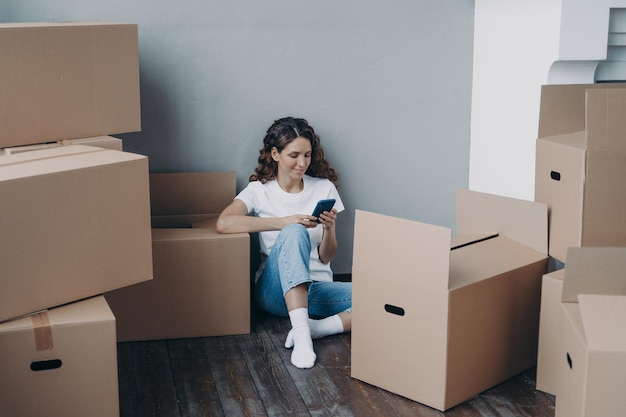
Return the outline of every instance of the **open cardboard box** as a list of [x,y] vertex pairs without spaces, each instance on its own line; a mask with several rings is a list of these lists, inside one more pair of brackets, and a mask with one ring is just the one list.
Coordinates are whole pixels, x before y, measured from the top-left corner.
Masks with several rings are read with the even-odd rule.
[[563,285],[560,325],[560,340],[558,360],[558,380],[555,413],[556,417],[622,417],[626,408],[626,325],[626,258],[626,247],[586,247],[569,249]]
[[547,266],[547,208],[545,204],[461,190],[457,194],[457,236],[448,228],[361,211],[356,212],[353,276],[352,377],[359,379],[443,411],[448,409],[534,366],[536,362],[541,280]]
[[9,319],[95,295],[152,278],[152,266],[148,174],[148,162],[146,156],[88,146],[71,145],[4,156],[0,156],[0,228],[2,235],[0,242],[0,321]]
[[[117,331],[118,341],[130,341],[244,334],[250,333],[250,238],[248,233],[228,234],[219,234],[215,226],[217,215],[234,199],[236,172],[199,172],[195,173],[150,174],[152,221],[152,245],[154,268],[154,280],[110,292],[105,295],[117,319]],[[201,220],[207,220],[198,224],[191,224]]]
[[2,371],[0,375],[0,415],[8,417],[29,417],[36,416],[59,417],[83,417],[88,416],[119,417],[117,353],[115,330],[115,319],[103,297],[99,296],[49,310],[26,318],[0,323],[0,351],[2,355]]
[[549,254],[563,263],[567,255],[567,248],[585,246],[626,246],[626,224],[623,220],[623,214],[626,210],[626,143],[626,118],[622,117],[626,110],[626,84],[596,84],[592,85],[557,85],[543,86],[540,107],[539,134],[536,149],[535,200],[549,205]]
[[2,59],[2,70],[0,74],[0,89],[2,96],[0,103],[0,148],[70,139],[139,131],[141,127],[139,77],[138,28],[136,24],[97,22],[73,22],[69,23],[0,23],[0,55]]

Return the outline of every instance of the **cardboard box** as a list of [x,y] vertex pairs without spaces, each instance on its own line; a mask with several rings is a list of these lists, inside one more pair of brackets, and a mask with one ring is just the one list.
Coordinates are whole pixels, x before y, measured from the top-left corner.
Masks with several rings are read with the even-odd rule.
[[63,304],[152,278],[151,242],[149,208],[148,163],[146,156],[92,147],[73,145],[0,157],[0,226],[3,236],[0,242],[0,321]]
[[613,417],[622,416],[626,407],[626,397],[623,392],[626,386],[626,284],[623,273],[626,262],[626,248],[569,248],[565,273],[561,308],[559,369],[555,411],[556,417],[594,417],[599,416]]
[[0,103],[0,148],[70,139],[137,131],[141,130],[139,82],[138,27],[134,24],[95,22],[78,22],[74,23],[0,23],[0,55],[3,63],[0,69],[0,89],[2,96]]
[[71,145],[81,145],[98,147],[108,149],[123,151],[123,145],[122,140],[111,136],[100,136],[96,137],[76,139],[71,139],[54,142],[40,144],[11,147],[0,149],[0,155],[11,155],[19,153],[52,148],[57,147]]
[[[151,202],[154,223],[168,228],[152,228],[154,280],[107,293],[106,297],[117,319],[119,341],[129,341],[243,334],[250,332],[250,237],[248,233],[230,234],[219,234],[216,229],[216,218],[224,207],[230,203],[235,195],[235,172],[206,172],[198,173],[150,174]],[[197,224],[191,229],[191,221],[211,219]]]
[[559,335],[561,307],[561,299],[563,286],[564,268],[544,275],[542,282],[540,317],[538,345],[537,365],[536,376],[536,389],[548,393],[552,395],[556,395],[558,380],[558,365],[561,359],[559,348]]
[[543,204],[460,190],[457,194],[457,237],[448,228],[361,211],[356,212],[353,276],[352,377],[356,378],[443,411],[460,403],[536,365],[541,279],[547,267],[547,206]]
[[626,210],[626,184],[623,179],[626,175],[626,122],[622,115],[626,110],[626,90],[622,84],[602,84],[593,86],[568,85],[544,86],[542,91],[539,132],[536,151],[535,201],[548,203],[550,215],[549,254],[564,263],[568,247],[593,246],[626,246],[626,225],[622,215]]
[[82,417],[86,416],[119,417],[118,373],[117,368],[117,348],[115,336],[115,319],[103,297],[96,297],[60,307],[32,316],[0,324],[0,354],[2,358],[2,371],[0,375],[0,415],[14,417],[44,416],[49,417]]
[[106,293],[106,297],[117,319],[118,325],[118,341],[129,341],[199,337],[250,333],[250,301],[249,234],[220,234],[215,230],[215,219],[211,228],[153,229],[154,280]]

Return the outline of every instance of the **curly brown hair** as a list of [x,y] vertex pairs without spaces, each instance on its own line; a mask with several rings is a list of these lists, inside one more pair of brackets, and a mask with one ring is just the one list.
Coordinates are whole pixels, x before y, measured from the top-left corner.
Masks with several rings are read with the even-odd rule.
[[269,128],[263,140],[263,146],[259,152],[258,163],[254,173],[249,177],[249,181],[260,181],[263,183],[276,178],[278,166],[271,156],[272,148],[276,148],[280,152],[290,143],[298,137],[304,138],[310,141],[312,149],[311,159],[311,163],[305,174],[313,177],[329,179],[338,189],[338,175],[326,159],[324,151],[320,143],[319,137],[304,118],[285,117],[275,121]]

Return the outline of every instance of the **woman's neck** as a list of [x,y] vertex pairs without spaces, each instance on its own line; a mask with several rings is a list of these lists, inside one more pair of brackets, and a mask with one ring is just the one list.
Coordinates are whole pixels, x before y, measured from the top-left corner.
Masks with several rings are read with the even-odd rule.
[[302,191],[304,187],[303,179],[295,180],[281,178],[277,178],[278,185],[287,193],[294,193],[292,194],[298,193]]

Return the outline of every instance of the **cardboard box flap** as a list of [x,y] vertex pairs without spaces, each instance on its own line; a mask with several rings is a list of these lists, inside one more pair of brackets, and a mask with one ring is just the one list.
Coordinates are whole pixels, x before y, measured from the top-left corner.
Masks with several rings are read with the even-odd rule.
[[617,89],[626,88],[626,83],[605,83],[601,84],[584,84],[562,85],[543,85],[541,91],[538,137],[541,138],[586,130],[586,91],[593,89]]
[[[476,283],[483,280],[487,277],[493,277],[501,274],[520,269],[528,265],[545,262],[546,256],[527,246],[504,236],[497,236],[481,240],[451,252],[451,263],[449,275],[449,289],[456,289]],[[489,261],[484,260],[489,256]]]
[[507,237],[532,248],[541,253],[547,254],[548,236],[548,210],[546,204],[473,191],[458,189],[456,193],[456,227],[457,235],[495,233]]
[[568,247],[563,287],[562,302],[577,303],[579,294],[616,295],[626,295],[626,247]]
[[450,257],[451,232],[448,228],[382,215],[356,209],[353,260],[353,266],[381,276],[391,277],[408,285],[425,287],[432,289],[447,289]]
[[591,150],[606,149],[626,149],[626,118],[623,116],[626,111],[626,89],[602,89],[600,90],[588,90],[586,93],[586,141],[587,149]]
[[232,202],[235,196],[236,188],[236,171],[217,171],[215,172],[190,172],[168,173],[150,173],[150,189],[151,211],[152,216],[199,214],[219,213]]
[[454,250],[492,238],[497,237],[497,234],[477,234],[475,235],[456,235],[452,237],[451,244],[451,250]]
[[626,352],[626,326],[623,325],[626,321],[626,297],[613,295],[599,295],[581,294],[579,297],[579,303],[587,345],[590,350],[611,351],[622,351]]

